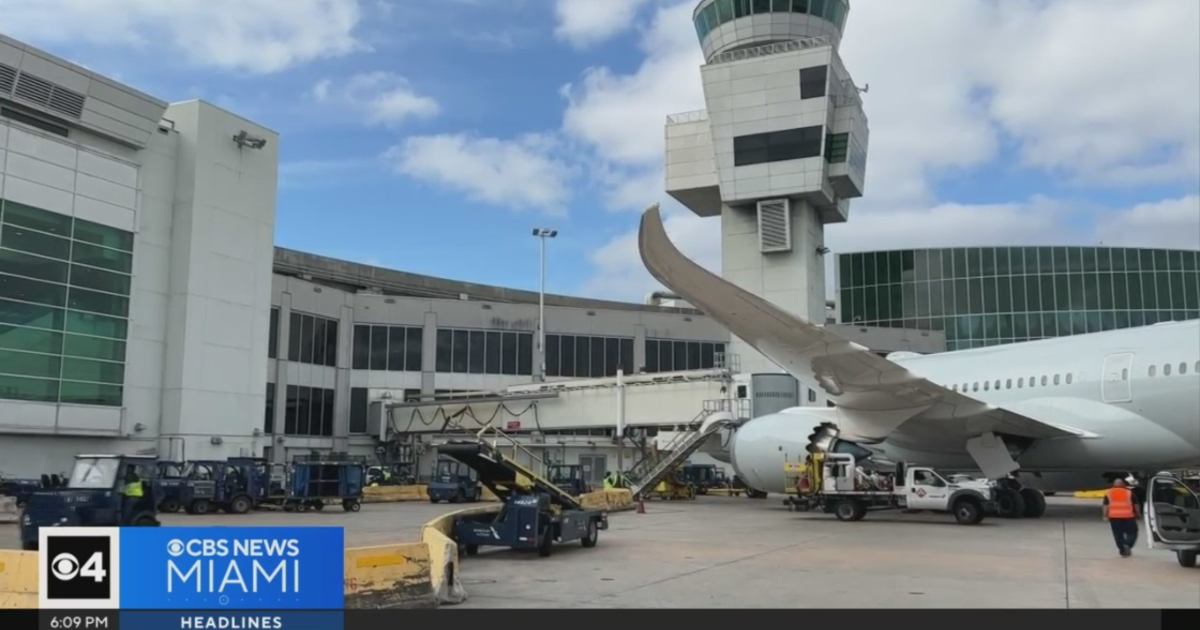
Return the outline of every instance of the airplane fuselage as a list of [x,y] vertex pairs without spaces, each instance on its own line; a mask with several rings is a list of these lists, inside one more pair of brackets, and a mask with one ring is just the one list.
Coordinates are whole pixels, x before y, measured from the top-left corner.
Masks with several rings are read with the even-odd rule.
[[[1051,492],[1095,488],[1105,473],[1123,471],[1147,472],[1200,466],[1200,320],[922,356],[894,356],[890,359],[917,375],[991,405],[1017,410],[1035,410],[1058,425],[1085,432],[1088,436],[1038,440],[1015,454],[1025,483]],[[758,489],[781,492],[785,485],[784,463],[803,461],[810,432],[823,421],[844,425],[847,417],[835,408],[798,407],[752,420],[737,430],[731,445],[731,462],[740,476]],[[962,439],[931,432],[913,433],[902,425],[879,444],[860,444],[887,460],[915,462],[949,470],[979,470]]]

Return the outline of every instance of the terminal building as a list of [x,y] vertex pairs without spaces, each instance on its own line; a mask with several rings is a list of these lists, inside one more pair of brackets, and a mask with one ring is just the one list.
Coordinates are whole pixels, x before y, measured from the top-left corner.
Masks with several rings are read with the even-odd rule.
[[[249,455],[284,461],[312,451],[336,451],[407,460],[425,474],[438,437],[487,425],[501,429],[549,460],[587,464],[594,482],[621,457],[637,458],[634,442],[616,439],[617,389],[624,392],[626,424],[644,449],[647,439],[695,421],[715,399],[747,416],[798,404],[824,405],[822,397],[784,378],[754,390],[752,374],[775,371],[744,364],[727,332],[689,305],[660,295],[639,304],[545,295],[545,352],[538,346],[538,294],[403,273],[274,247],[279,136],[267,127],[201,101],[169,103],[5,36],[0,36],[0,474],[24,476],[70,469],[70,457],[81,452],[143,453],[178,460]],[[937,331],[901,330],[855,323],[838,326],[841,334],[879,351],[943,351],[945,340]],[[823,285],[803,291],[817,317],[827,318]],[[820,259],[824,252],[797,249],[785,260]],[[833,206],[813,194],[824,216],[840,216]]]

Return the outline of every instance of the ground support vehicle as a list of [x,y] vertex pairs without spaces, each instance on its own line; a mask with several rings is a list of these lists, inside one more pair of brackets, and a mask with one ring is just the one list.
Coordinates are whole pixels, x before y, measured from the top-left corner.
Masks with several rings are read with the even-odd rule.
[[9,496],[14,498],[17,507],[23,507],[27,502],[32,493],[43,487],[39,480],[29,479],[22,479],[4,478],[0,477],[0,496]]
[[680,476],[682,480],[693,485],[697,494],[702,495],[708,494],[709,490],[722,487],[718,474],[719,470],[715,465],[707,464],[686,464],[680,468]]
[[585,508],[578,499],[518,462],[505,456],[481,439],[477,441],[455,441],[439,446],[439,453],[462,462],[477,472],[481,483],[495,494],[502,503],[500,512],[462,517],[454,525],[453,538],[468,556],[474,556],[482,546],[506,547],[512,549],[536,549],[541,557],[550,557],[555,542],[563,543],[579,540],[585,548],[596,547],[600,530],[608,529],[607,510]]
[[[161,499],[161,492],[155,481],[158,461],[153,457],[109,455],[77,455],[72,473],[64,486],[37,490],[31,494],[20,518],[20,533],[22,550],[38,550],[39,527],[93,527],[158,526],[157,507]],[[130,470],[137,474],[143,486],[143,497],[136,499],[126,508],[126,499],[122,493]]]
[[1187,568],[1195,568],[1200,554],[1200,497],[1190,488],[1185,479],[1171,474],[1161,473],[1150,479],[1148,499],[1143,509],[1146,529],[1150,534],[1148,543],[1152,549],[1162,549],[1174,551],[1181,566]]
[[162,513],[174,513],[182,509],[184,496],[188,481],[189,466],[183,462],[161,460],[156,463],[157,471],[156,482],[160,488],[161,498],[157,510]]
[[260,477],[251,458],[241,458],[237,460],[222,461],[212,460],[200,460],[189,462],[189,472],[180,494],[180,503],[188,514],[202,515],[217,510],[235,514],[245,514],[257,504],[261,489]]
[[340,454],[297,456],[291,467],[289,494],[282,505],[287,512],[315,510],[320,511],[327,505],[340,504],[343,510],[349,512],[360,512],[366,477],[366,465],[364,457]]
[[692,483],[686,480],[680,472],[676,470],[662,478],[653,489],[645,493],[646,498],[665,500],[694,500],[697,495],[697,487]]
[[547,467],[547,479],[562,490],[576,497],[589,493],[591,489],[584,476],[583,466],[576,464],[552,464]]
[[994,490],[985,483],[966,485],[951,484],[933,469],[898,463],[893,473],[868,473],[859,468],[853,455],[842,453],[829,453],[810,457],[808,462],[809,474],[799,482],[796,496],[783,501],[790,510],[806,511],[820,509],[844,521],[859,521],[870,511],[890,510],[927,511],[952,514],[960,525],[976,525],[996,510]]
[[437,461],[433,476],[427,485],[427,492],[430,502],[435,504],[444,501],[449,503],[472,502],[478,502],[482,495],[482,487],[479,482],[475,470],[456,460],[443,458]]

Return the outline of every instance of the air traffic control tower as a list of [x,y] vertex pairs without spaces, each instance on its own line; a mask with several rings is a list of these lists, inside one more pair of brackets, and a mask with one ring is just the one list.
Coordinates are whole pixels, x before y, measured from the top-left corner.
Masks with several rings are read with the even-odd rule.
[[[707,110],[668,116],[666,128],[666,190],[672,197],[702,217],[720,217],[722,233],[722,275],[726,279],[813,323],[823,324],[826,318],[824,224],[849,220],[849,200],[863,195],[869,129],[859,93],[837,52],[850,9],[846,0],[701,0],[694,13],[694,22],[707,62],[701,67]],[[729,352],[739,356],[743,373],[779,372],[779,368],[741,341],[733,338]]]

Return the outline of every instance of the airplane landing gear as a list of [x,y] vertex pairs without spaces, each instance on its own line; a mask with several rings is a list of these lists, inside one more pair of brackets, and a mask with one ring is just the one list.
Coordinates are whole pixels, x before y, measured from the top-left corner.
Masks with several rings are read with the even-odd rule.
[[1019,493],[1024,502],[1023,518],[1040,518],[1045,514],[1046,508],[1046,501],[1042,492],[1032,488],[1021,488]]
[[1046,512],[1046,502],[1043,493],[1033,488],[1025,487],[1012,478],[998,482],[996,491],[997,497],[997,514],[1002,518],[1018,519],[1023,518],[1041,518]]

